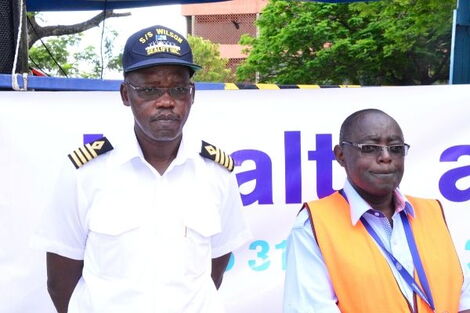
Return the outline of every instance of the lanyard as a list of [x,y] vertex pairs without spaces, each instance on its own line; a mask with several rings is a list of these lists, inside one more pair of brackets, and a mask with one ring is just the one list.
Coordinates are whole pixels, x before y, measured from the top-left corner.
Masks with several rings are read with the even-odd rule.
[[[382,249],[386,255],[392,262],[396,269],[405,281],[417,295],[421,297],[429,306],[434,311],[435,309],[433,299],[427,278],[417,248],[411,227],[404,211],[400,211],[400,215],[403,225],[409,248],[412,255],[414,265],[421,283],[423,287],[424,291],[423,291],[410,274],[386,248],[378,235],[365,219],[363,216],[360,219],[367,231]],[[347,200],[347,198],[343,190],[339,190],[340,194]]]

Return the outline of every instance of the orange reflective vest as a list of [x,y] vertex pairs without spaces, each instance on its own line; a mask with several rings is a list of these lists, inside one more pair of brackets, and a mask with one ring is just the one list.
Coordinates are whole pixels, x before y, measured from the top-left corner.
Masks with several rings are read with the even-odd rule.
[[[328,197],[308,203],[312,224],[312,228],[326,264],[338,301],[338,306],[342,313],[402,313],[411,311],[407,301],[402,293],[382,252],[361,222],[352,226],[349,205],[338,191]],[[420,199],[407,196],[415,211],[415,216],[409,218],[418,249],[430,287],[434,301],[436,313],[457,313],[463,281],[463,276],[458,257],[444,219],[440,204],[435,200]],[[433,312],[429,307],[420,297],[416,295],[417,312]],[[415,273],[415,280],[420,283]]]

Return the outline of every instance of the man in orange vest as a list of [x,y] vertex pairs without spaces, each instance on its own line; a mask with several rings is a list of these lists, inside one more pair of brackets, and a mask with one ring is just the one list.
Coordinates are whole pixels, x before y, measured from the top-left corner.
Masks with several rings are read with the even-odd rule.
[[470,313],[470,284],[466,267],[461,266],[444,219],[443,211],[438,201],[405,196],[398,188],[404,172],[404,158],[410,146],[405,143],[401,128],[393,118],[378,109],[367,109],[353,113],[342,123],[339,143],[334,149],[336,160],[345,169],[347,176],[344,188],[323,199],[306,203],[297,218],[289,239],[284,301],[284,313],[401,313],[405,312]]

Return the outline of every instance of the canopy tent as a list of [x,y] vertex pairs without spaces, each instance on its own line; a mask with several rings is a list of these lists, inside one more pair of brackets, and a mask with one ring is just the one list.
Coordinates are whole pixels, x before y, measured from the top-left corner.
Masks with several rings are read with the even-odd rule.
[[[173,4],[182,4],[203,3],[227,1],[228,0],[126,0],[58,0],[50,0],[46,1],[42,0],[26,0],[26,6],[28,11],[57,11],[80,10],[102,10],[103,8],[112,9],[118,9],[136,7],[140,7],[156,5]],[[338,3],[355,2],[374,1],[378,0],[303,0],[313,2]]]
[[126,0],[123,1],[119,0],[46,0],[48,1],[40,0],[25,0],[27,11],[69,11],[78,10],[82,11],[87,10],[120,9],[129,8],[161,5],[178,4],[185,4],[206,3],[228,1],[226,0]]
[[[100,10],[104,7],[111,9],[118,9],[136,7],[141,7],[154,5],[175,4],[207,3],[214,2],[229,1],[227,0],[131,0],[127,1],[113,0],[50,0],[46,1],[40,0],[26,0],[27,11],[54,11],[77,10]],[[368,1],[366,0],[310,0],[312,1],[330,3],[361,2]]]

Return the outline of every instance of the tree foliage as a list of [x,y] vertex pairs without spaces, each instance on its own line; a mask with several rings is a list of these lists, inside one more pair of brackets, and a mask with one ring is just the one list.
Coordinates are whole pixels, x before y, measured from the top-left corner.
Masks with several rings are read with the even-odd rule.
[[260,82],[272,82],[284,84],[333,84],[394,85],[430,84],[448,79],[452,20],[452,12],[456,0],[394,0],[347,4],[329,4],[291,1],[271,0],[262,13],[257,23],[260,31],[258,39],[246,35],[242,37],[241,44],[246,45],[250,56],[237,70],[238,79],[253,81],[257,72]]
[[207,82],[232,82],[235,80],[235,76],[231,69],[227,67],[228,59],[221,58],[218,44],[212,42],[201,37],[188,35],[188,41],[192,49],[194,62],[202,67],[202,70],[198,71],[194,76],[194,81]]
[[[95,46],[89,46],[80,49],[79,45],[83,35],[81,34],[61,36],[45,40],[45,46],[41,44],[37,43],[29,50],[29,55],[31,62],[31,67],[36,67],[44,71],[51,76],[61,76],[91,78],[99,78],[101,75],[101,57]],[[120,55],[114,55],[113,42],[117,35],[116,31],[109,31],[103,42],[103,67],[108,70],[115,70],[120,71],[122,67],[120,59]]]
[[131,13],[116,13],[112,10],[107,10],[97,14],[93,17],[82,22],[70,25],[53,25],[43,26],[39,25],[38,20],[44,22],[42,15],[37,12],[31,12],[27,13],[27,36],[23,36],[27,39],[28,53],[30,62],[29,67],[37,68],[44,71],[48,74],[54,76],[80,77],[87,78],[97,78],[101,77],[103,62],[103,69],[120,71],[122,67],[119,55],[114,54],[113,43],[117,35],[115,31],[111,30],[107,31],[103,41],[103,47],[88,46],[84,48],[79,47],[83,36],[82,32],[97,26],[107,18],[129,16]]
[[27,27],[27,32],[28,48],[31,48],[35,42],[42,38],[52,36],[58,36],[76,34],[80,33],[92,28],[96,27],[107,18],[129,16],[130,12],[117,13],[112,10],[106,10],[99,13],[93,17],[85,21],[70,25],[55,25],[41,26],[37,21],[38,17],[41,21],[41,16],[36,12],[31,12],[27,13],[27,18],[28,22]]

